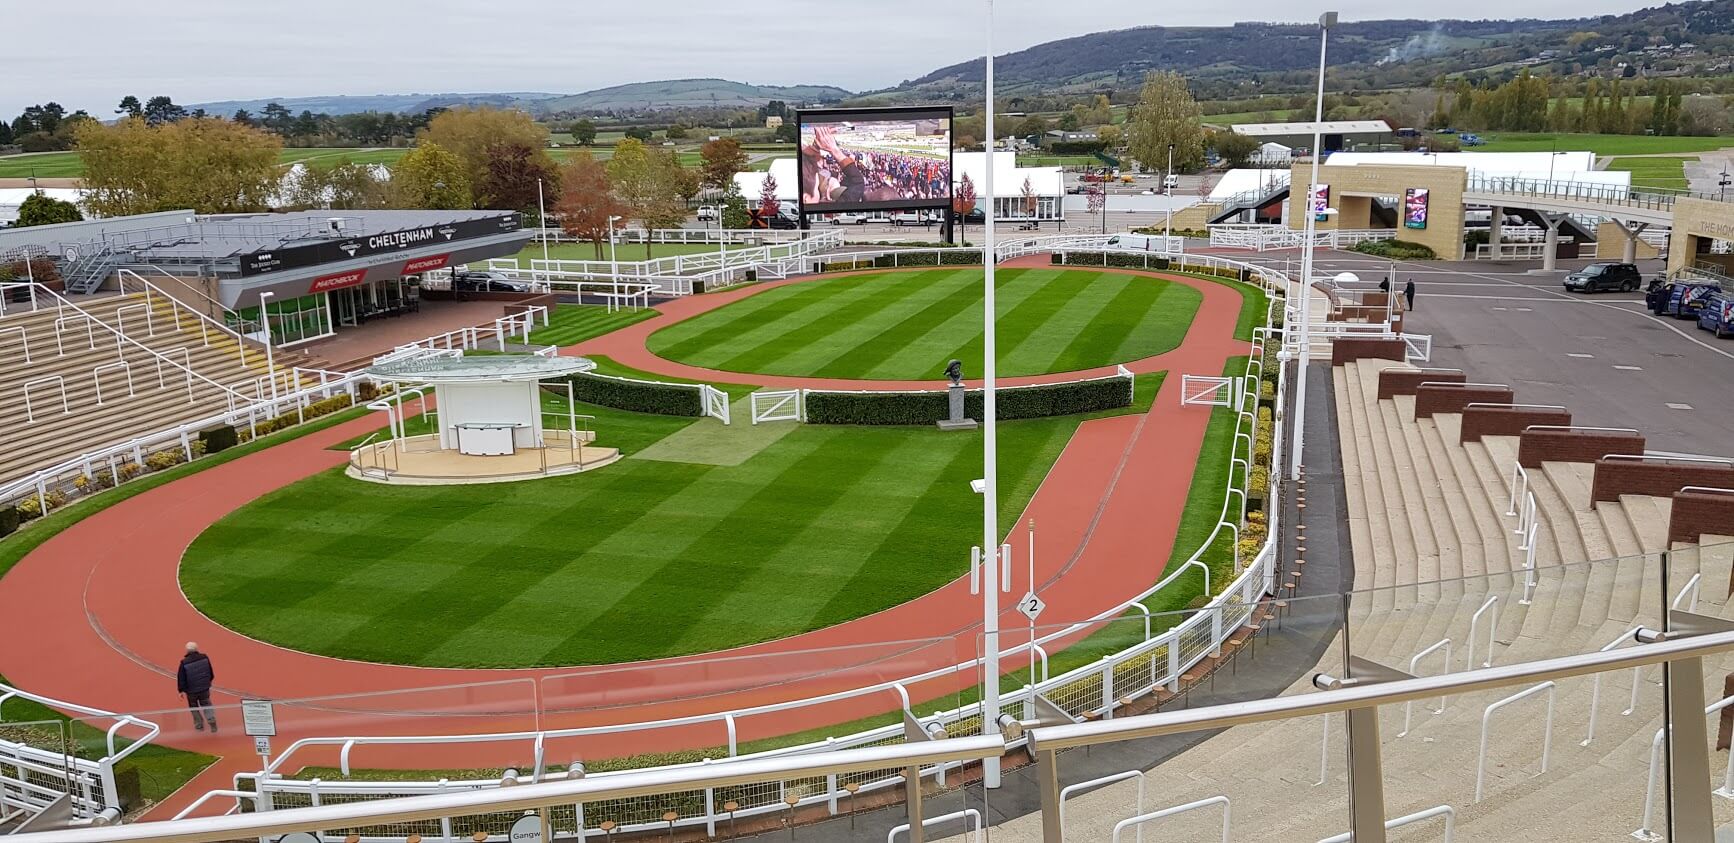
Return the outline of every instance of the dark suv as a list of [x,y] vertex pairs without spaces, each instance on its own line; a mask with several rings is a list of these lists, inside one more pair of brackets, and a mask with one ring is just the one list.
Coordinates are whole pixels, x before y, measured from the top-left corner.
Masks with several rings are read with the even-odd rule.
[[1637,291],[1642,285],[1641,274],[1633,264],[1619,263],[1593,263],[1567,276],[1564,281],[1566,291],[1591,293],[1605,291]]

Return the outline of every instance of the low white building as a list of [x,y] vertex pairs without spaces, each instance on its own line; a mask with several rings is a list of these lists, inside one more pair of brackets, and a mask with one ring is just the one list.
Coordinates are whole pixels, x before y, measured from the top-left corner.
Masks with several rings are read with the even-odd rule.
[[1464,167],[1471,177],[1518,179],[1546,182],[1550,179],[1561,184],[1584,184],[1629,188],[1632,174],[1628,171],[1596,170],[1596,155],[1590,151],[1562,151],[1553,152],[1391,152],[1369,153],[1342,152],[1331,155],[1325,162],[1332,166],[1382,165],[1439,166]]

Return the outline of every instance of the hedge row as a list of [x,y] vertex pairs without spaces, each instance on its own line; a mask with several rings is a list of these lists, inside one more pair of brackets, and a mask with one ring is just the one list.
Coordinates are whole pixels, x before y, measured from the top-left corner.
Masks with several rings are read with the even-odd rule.
[[[814,424],[895,425],[928,425],[949,418],[949,398],[946,390],[917,392],[840,392],[810,391],[805,394],[806,422]],[[1131,380],[1122,376],[1058,384],[996,389],[996,418],[1003,420],[1059,416],[1125,407],[1132,405]],[[982,416],[982,390],[967,390],[965,397],[965,416],[979,420]]]
[[697,417],[705,414],[698,385],[637,381],[590,374],[577,374],[569,377],[576,401],[630,411],[664,415]]
[[1430,260],[1438,258],[1433,249],[1423,244],[1397,239],[1379,241],[1363,241],[1350,247],[1351,251],[1382,257],[1401,260]]
[[874,268],[887,268],[913,266],[959,265],[981,265],[981,255],[976,252],[958,252],[954,251],[936,252],[917,252],[903,254],[888,254],[875,257],[873,263]]
[[1050,260],[1053,264],[1131,268],[1147,268],[1151,270],[1169,270],[1182,271],[1192,274],[1214,276],[1251,284],[1251,270],[1231,267],[1221,267],[1206,265],[1189,265],[1182,262],[1171,262],[1168,258],[1123,252],[1075,251],[1076,252],[1053,253]]

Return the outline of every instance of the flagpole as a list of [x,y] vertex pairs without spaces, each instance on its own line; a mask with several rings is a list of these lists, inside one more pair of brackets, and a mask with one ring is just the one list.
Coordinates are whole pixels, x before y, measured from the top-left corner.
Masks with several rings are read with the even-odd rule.
[[[983,261],[985,278],[984,307],[983,456],[984,460],[983,517],[983,650],[984,660],[982,728],[984,735],[997,735],[1000,731],[999,591],[1000,545],[997,522],[996,335],[995,329],[996,197],[994,189],[995,151],[994,100],[993,0],[986,0],[985,113],[984,133],[986,141],[984,182],[986,201]],[[1000,787],[1000,760],[996,757],[984,760],[984,787]]]

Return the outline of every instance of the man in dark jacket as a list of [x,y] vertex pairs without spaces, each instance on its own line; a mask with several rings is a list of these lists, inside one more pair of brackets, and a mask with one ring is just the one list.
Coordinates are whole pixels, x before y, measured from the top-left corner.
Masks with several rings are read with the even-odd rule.
[[1415,280],[1411,279],[1406,282],[1404,290],[1404,295],[1406,302],[1405,310],[1410,311],[1414,311],[1414,302],[1416,290]]
[[187,642],[185,655],[181,661],[177,673],[177,690],[186,697],[188,707],[191,711],[196,730],[203,731],[208,720],[212,733],[217,732],[218,728],[210,693],[214,678],[214,669],[208,656],[200,652],[195,642]]

